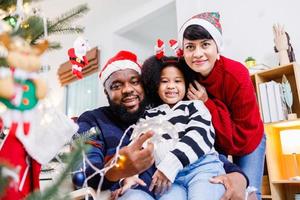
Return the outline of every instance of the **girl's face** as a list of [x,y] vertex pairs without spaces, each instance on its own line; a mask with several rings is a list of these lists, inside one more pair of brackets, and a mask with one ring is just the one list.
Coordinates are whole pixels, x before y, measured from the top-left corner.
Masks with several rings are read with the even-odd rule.
[[167,104],[171,106],[175,105],[175,104],[183,99],[186,93],[185,82],[183,74],[177,67],[173,66],[167,66],[161,71],[160,82],[158,89],[158,94],[162,101]]
[[215,41],[211,39],[207,39],[189,40],[185,38],[184,38],[183,42],[183,46],[184,58],[188,66],[194,71],[201,74],[203,77],[208,76],[211,71],[213,68],[216,61],[219,57],[219,56],[217,48]]

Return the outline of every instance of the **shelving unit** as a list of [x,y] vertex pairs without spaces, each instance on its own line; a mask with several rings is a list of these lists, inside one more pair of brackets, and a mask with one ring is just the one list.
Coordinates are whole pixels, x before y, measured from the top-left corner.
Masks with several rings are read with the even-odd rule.
[[[267,139],[266,155],[267,171],[269,179],[270,190],[270,194],[263,194],[262,199],[285,200],[290,200],[294,199],[295,193],[300,193],[300,181],[293,181],[288,178],[296,175],[295,169],[294,162],[292,155],[283,155],[282,152],[280,138],[280,131],[288,129],[300,129],[300,67],[296,63],[292,63],[287,65],[275,67],[271,69],[265,70],[251,75],[251,79],[255,87],[258,99],[260,99],[259,84],[273,80],[277,82],[281,82],[283,74],[287,77],[291,86],[293,95],[293,100],[292,111],[297,114],[297,119],[293,120],[287,120],[265,124],[265,131]],[[297,163],[300,167],[300,155],[297,155]],[[261,102],[258,100],[261,112]],[[299,176],[300,172],[297,172]]]

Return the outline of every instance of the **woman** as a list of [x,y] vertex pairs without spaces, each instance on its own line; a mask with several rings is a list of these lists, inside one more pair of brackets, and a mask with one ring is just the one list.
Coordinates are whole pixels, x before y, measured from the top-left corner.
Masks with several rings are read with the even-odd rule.
[[183,50],[183,55],[187,65],[194,73],[197,81],[189,85],[187,96],[190,100],[199,99],[203,101],[211,113],[213,124],[216,130],[216,144],[218,151],[228,155],[233,155],[234,162],[242,168],[249,178],[250,186],[254,186],[257,190],[258,197],[260,200],[260,191],[264,166],[265,144],[265,139],[262,120],[261,119],[253,85],[247,70],[241,63],[232,60],[220,55],[220,51],[222,47],[222,31],[218,13],[201,13],[193,17],[184,23],[179,32],[179,45],[181,45]]

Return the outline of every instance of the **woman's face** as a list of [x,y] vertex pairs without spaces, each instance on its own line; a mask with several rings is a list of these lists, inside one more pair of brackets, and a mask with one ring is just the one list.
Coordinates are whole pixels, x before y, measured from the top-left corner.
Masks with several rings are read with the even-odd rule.
[[208,76],[211,71],[213,68],[216,61],[219,57],[219,56],[216,44],[214,40],[212,39],[207,39],[189,40],[185,38],[184,37],[183,43],[183,47],[184,57],[187,64],[192,70],[196,72],[201,74],[203,77]]
[[162,101],[167,104],[171,106],[175,105],[175,104],[183,99],[185,95],[186,90],[184,77],[182,73],[177,67],[173,66],[167,66],[161,71],[160,82],[158,89],[158,94]]

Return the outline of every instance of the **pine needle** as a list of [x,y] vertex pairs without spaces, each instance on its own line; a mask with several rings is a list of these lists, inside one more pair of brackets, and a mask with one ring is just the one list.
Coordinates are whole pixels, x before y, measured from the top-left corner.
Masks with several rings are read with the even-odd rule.
[[[79,33],[83,32],[83,28],[79,27],[73,27],[69,24],[77,19],[81,17],[87,12],[89,11],[87,4],[82,4],[61,15],[61,16],[53,20],[47,20],[47,24],[48,34],[50,35],[54,33],[60,33],[58,32],[65,33]],[[35,43],[37,39],[41,38],[44,34],[44,29],[39,32],[33,37],[31,43]],[[62,29],[61,30],[61,31],[58,30]]]

